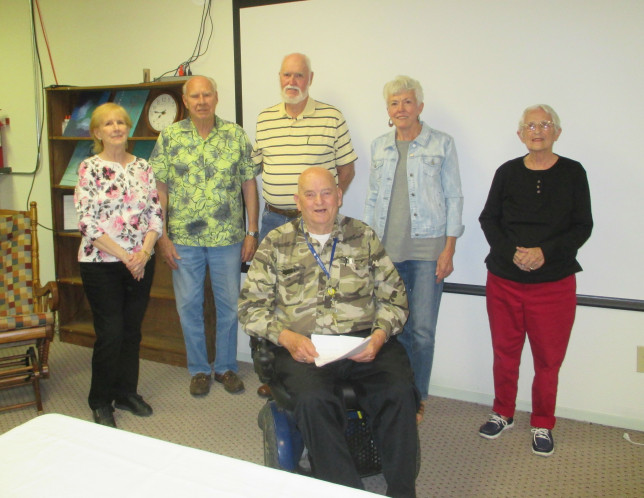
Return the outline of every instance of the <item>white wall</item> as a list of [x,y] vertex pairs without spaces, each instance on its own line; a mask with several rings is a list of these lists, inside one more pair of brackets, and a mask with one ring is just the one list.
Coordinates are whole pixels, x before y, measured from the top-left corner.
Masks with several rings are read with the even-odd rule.
[[[10,118],[10,125],[3,130],[3,143],[5,166],[10,167],[15,171],[30,172],[35,169],[37,157],[36,108],[34,94],[35,93],[30,45],[30,24],[28,4],[26,0],[11,0],[3,3],[0,9],[0,45],[2,52],[0,59],[0,114]],[[49,188],[49,171],[47,158],[44,154],[39,171],[34,175],[0,175],[0,208],[24,210],[28,208],[27,194],[33,183],[33,192],[30,199],[38,202],[40,224],[51,228],[51,208]],[[52,237],[47,231],[40,229],[39,234],[41,257],[41,280],[48,281],[54,279]]]
[[[644,374],[636,372],[636,347],[644,343],[644,313],[579,307],[566,359],[561,370],[556,416],[639,430],[644,430]],[[480,403],[491,404],[493,397],[492,370],[492,351],[484,297],[444,294],[437,329],[436,349],[430,389],[430,393]],[[534,372],[528,343],[526,343],[521,365],[517,408],[530,411],[532,377]]]
[[[397,74],[408,74],[422,83],[425,97],[421,119],[454,137],[459,158],[464,195],[465,233],[458,243],[454,272],[449,282],[479,285],[485,284],[485,266],[481,264],[489,248],[477,221],[496,167],[504,162],[527,152],[515,133],[522,109],[538,102],[552,105],[561,116],[563,131],[554,151],[582,162],[588,174],[595,220],[594,234],[578,253],[585,271],[578,275],[578,294],[644,300],[640,259],[642,236],[630,228],[641,225],[640,214],[644,209],[644,199],[640,194],[644,171],[631,145],[640,141],[639,117],[644,111],[641,89],[644,73],[641,57],[644,4],[637,0],[598,1],[578,0],[540,0],[537,15],[532,0],[518,0],[430,2],[426,0],[313,0],[245,9],[241,15],[244,123],[252,136],[254,120],[261,109],[278,100],[276,71],[282,55],[297,48],[311,56],[314,77],[310,92],[314,98],[338,106],[345,115],[359,159],[358,167],[366,173],[371,140],[390,130],[381,88]],[[359,171],[344,199],[343,212],[356,217],[362,217],[367,180]],[[291,29],[274,29],[291,19],[303,20],[300,25],[291,23]],[[616,239],[630,241],[619,245],[619,257],[616,253]],[[297,29],[306,25],[306,33]]]
[[[113,0],[108,4],[84,0],[39,0],[60,84],[89,85],[136,83],[142,81],[142,68],[150,68],[154,77],[175,66],[191,54],[201,14],[201,0]],[[635,429],[644,430],[644,374],[635,373],[636,347],[644,344],[644,313],[579,307],[568,355],[561,374],[557,415]],[[445,293],[439,319],[436,355],[430,393],[490,404],[492,397],[491,350],[484,298]],[[0,61],[0,108],[11,117],[11,126],[7,135],[8,163],[17,171],[30,171],[35,163],[35,113],[29,19],[29,2],[25,0],[4,0],[0,16],[0,45],[4,49]],[[230,0],[213,0],[214,33],[209,53],[192,67],[194,73],[210,74],[218,81],[220,102],[217,111],[224,118],[234,120],[234,95],[232,9]],[[12,175],[0,178],[0,208],[21,208],[25,206],[31,178]],[[433,18],[432,2],[400,1],[399,17],[391,19],[392,30],[379,34],[382,43],[393,43],[409,16]],[[44,169],[36,176],[32,198],[39,202],[42,223],[51,226],[47,153],[44,149]],[[299,19],[284,18],[282,23],[292,31],[292,44],[283,51],[309,50],[316,42],[307,40]],[[335,94],[322,97],[333,103],[345,98],[342,88],[343,75],[352,68],[343,66],[333,70],[319,70],[316,81],[337,81]],[[532,368],[529,355],[524,354],[518,402],[520,408],[529,409]],[[54,279],[52,239],[41,229],[43,280]],[[605,122],[606,115],[589,112],[581,119],[565,113],[576,134]],[[499,160],[519,153],[509,130],[507,139],[500,138],[508,130],[496,130],[491,139],[496,140]],[[269,88],[271,95],[268,105],[277,100],[276,75],[282,54],[271,54],[274,64],[270,78],[252,82],[259,88]],[[437,101],[440,105],[437,111],[446,131],[459,134],[459,119],[450,117],[450,108],[458,103]],[[525,47],[526,57],[531,56],[539,39],[536,32],[529,32],[523,37],[507,41]],[[611,71],[622,53],[616,49],[605,58],[599,52],[594,72],[602,75],[602,64]],[[476,10],[480,4],[477,0],[459,0],[454,21],[467,20],[468,6]],[[46,86],[54,83],[44,43],[39,37]],[[366,150],[362,150],[357,167],[356,185],[364,182],[368,161]],[[605,20],[592,5],[604,2],[587,2],[586,17],[599,27]],[[623,227],[619,239],[621,245],[636,244],[638,240],[633,228]],[[249,360],[246,336],[240,334],[239,359]],[[604,198],[616,191],[600,181],[593,190]],[[352,128],[352,136],[366,143],[374,133]],[[507,98],[520,107],[525,100],[514,94],[515,86],[507,88]],[[593,108],[593,103],[561,102],[564,106]],[[611,126],[618,126],[625,115],[609,115]],[[366,26],[378,12],[369,12],[360,18]],[[641,279],[642,265],[634,260],[633,272]],[[476,46],[477,39],[462,40],[463,47]],[[462,84],[475,91],[477,78]],[[621,164],[602,164],[597,167],[619,169]],[[415,47],[405,58],[413,59],[420,52]],[[466,204],[480,202],[466,192]],[[379,94],[374,97],[373,106],[381,106]],[[418,10],[411,12],[404,7],[413,3]],[[513,113],[507,117],[513,127],[516,117]],[[468,227],[475,227],[475,220],[467,219]],[[246,121],[246,129],[252,131],[254,124]],[[580,36],[578,43],[582,46],[588,39]],[[632,148],[625,153],[636,156],[636,150]],[[483,36],[486,30],[478,30],[476,36]],[[617,1],[632,7],[634,2]],[[621,257],[617,248],[613,258]]]

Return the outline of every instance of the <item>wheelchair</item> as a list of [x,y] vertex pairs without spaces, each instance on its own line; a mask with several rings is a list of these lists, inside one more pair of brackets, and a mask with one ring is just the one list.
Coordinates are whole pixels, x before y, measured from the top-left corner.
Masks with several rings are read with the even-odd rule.
[[[302,436],[299,431],[293,414],[294,402],[282,384],[275,378],[274,365],[275,356],[273,352],[276,346],[264,339],[256,339],[252,352],[254,368],[261,382],[268,384],[271,389],[272,396],[261,409],[258,415],[258,425],[263,433],[264,466],[311,476],[312,471]],[[366,477],[381,473],[381,460],[367,416],[360,408],[354,390],[349,383],[339,382],[336,387],[336,392],[346,408],[347,424],[345,437],[359,476]],[[418,443],[417,476],[420,468],[420,445]]]

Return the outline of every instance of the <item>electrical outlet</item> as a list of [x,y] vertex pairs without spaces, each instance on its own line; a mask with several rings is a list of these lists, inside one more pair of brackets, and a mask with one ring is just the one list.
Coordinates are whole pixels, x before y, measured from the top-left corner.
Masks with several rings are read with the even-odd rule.
[[644,346],[638,346],[637,351],[637,364],[636,371],[639,373],[644,373]]

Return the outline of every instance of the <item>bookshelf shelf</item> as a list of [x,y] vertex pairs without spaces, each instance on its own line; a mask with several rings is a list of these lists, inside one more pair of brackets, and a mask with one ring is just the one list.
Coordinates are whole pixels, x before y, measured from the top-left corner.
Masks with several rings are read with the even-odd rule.
[[[77,228],[70,228],[69,215],[69,198],[74,192],[74,185],[60,185],[78,143],[90,145],[92,138],[84,136],[67,136],[63,134],[62,124],[65,117],[73,114],[75,109],[86,100],[89,94],[109,94],[108,100],[113,101],[118,92],[147,90],[148,99],[160,92],[171,92],[181,99],[183,81],[109,86],[75,87],[49,87],[46,92],[50,176],[54,231],[54,250],[56,277],[59,287],[60,299],[59,312],[60,336],[62,341],[91,347],[95,339],[90,308],[84,294],[77,256],[81,238]],[[185,349],[180,324],[175,305],[171,270],[157,257],[150,300],[142,328],[141,357],[174,365],[185,366]],[[146,126],[145,117],[141,115],[128,142],[130,152],[140,156],[151,151],[158,135]],[[206,329],[209,333],[207,339],[210,357],[214,357],[214,328],[215,316],[211,290],[207,281],[205,307]],[[66,202],[68,211],[66,217],[65,206]]]

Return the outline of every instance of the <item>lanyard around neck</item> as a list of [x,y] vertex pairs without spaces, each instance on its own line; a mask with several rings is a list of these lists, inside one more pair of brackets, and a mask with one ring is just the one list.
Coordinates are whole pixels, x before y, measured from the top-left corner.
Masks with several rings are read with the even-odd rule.
[[[310,251],[316,260],[316,261],[327,277],[330,279],[330,271],[326,267],[322,261],[319,254],[317,252],[310,241],[308,235],[304,230],[303,225],[303,219],[301,223],[302,230],[304,233],[308,247]],[[336,246],[338,239],[337,237],[334,237],[330,260],[329,265],[329,269],[331,268],[334,257]]]

